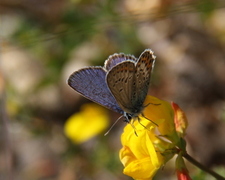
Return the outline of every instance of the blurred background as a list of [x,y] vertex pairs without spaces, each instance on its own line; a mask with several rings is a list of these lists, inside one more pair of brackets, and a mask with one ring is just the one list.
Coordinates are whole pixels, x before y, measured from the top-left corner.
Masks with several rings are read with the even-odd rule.
[[[147,48],[151,48],[157,57],[149,94],[164,100],[177,102],[186,113],[189,123],[187,132],[188,152],[199,161],[224,176],[225,154],[225,0],[184,0],[180,1],[170,0],[112,0],[106,1],[80,0],[0,0],[0,180],[7,180],[101,180],[127,180],[131,178],[122,174],[123,167],[119,160],[118,153],[121,147],[120,136],[125,125],[121,120],[106,137],[104,134],[120,115],[94,104],[82,97],[67,85],[67,79],[71,73],[85,66],[102,65],[109,55],[121,52],[138,56]],[[155,180],[175,179],[175,172],[174,163],[170,162],[156,174]],[[189,170],[193,179],[214,179],[188,163]]]

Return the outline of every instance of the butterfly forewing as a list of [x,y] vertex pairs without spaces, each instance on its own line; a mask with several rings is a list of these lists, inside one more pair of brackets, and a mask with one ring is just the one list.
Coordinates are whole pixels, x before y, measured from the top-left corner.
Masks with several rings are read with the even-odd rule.
[[147,49],[141,54],[136,65],[135,80],[134,78],[135,85],[135,89],[133,94],[132,101],[134,106],[139,106],[143,105],[143,103],[147,95],[149,89],[151,74],[154,64],[155,60],[155,56],[153,55],[153,51],[152,51],[149,49]]
[[130,113],[133,108],[132,106],[131,99],[134,90],[133,81],[134,83],[135,63],[132,61],[125,61],[121,63],[112,68],[108,73],[106,77],[106,79],[108,86],[115,98],[120,107],[126,112]]
[[123,110],[119,107],[114,97],[109,90],[105,80],[106,75],[106,71],[101,67],[88,67],[75,72],[70,76],[68,80],[68,84],[75,90],[85,97],[93,101],[110,109],[119,113],[123,114]]

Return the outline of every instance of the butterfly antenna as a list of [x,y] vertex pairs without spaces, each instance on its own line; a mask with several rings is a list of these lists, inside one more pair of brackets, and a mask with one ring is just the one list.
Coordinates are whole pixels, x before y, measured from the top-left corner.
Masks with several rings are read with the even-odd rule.
[[119,117],[112,125],[109,129],[104,135],[104,136],[108,135],[108,134],[115,125],[123,116],[123,115]]

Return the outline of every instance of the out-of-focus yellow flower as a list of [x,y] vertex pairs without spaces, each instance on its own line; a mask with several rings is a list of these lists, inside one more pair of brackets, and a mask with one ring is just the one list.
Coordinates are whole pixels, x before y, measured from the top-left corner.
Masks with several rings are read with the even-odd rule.
[[66,136],[70,138],[73,142],[77,143],[81,143],[86,141],[100,133],[108,127],[109,123],[109,118],[106,110],[102,107],[98,105],[93,103],[88,103],[90,104],[86,104],[81,107],[81,111],[73,115],[69,118],[65,124],[64,129]]
[[171,104],[173,109],[174,109],[174,119],[175,127],[177,132],[180,137],[184,137],[186,129],[188,125],[188,122],[185,114],[180,107],[176,104],[172,102]]
[[[124,174],[128,175],[137,180],[150,180],[155,174],[159,168],[165,164],[168,160],[172,158],[175,153],[174,150],[180,138],[178,136],[175,128],[174,119],[174,115],[173,110],[170,103],[161,100],[151,96],[147,96],[144,104],[149,104],[145,108],[143,112],[144,117],[140,115],[139,120],[134,120],[130,123],[133,123],[133,127],[129,124],[127,124],[121,137],[123,147],[120,151],[120,159],[124,166]],[[156,122],[157,126],[154,124]]]

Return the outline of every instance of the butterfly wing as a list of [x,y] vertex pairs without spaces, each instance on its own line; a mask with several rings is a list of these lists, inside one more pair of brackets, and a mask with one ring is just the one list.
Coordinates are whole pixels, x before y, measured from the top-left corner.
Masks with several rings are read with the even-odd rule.
[[116,101],[114,97],[109,90],[105,80],[106,75],[106,71],[101,67],[87,67],[89,68],[84,68],[74,72],[69,78],[68,80],[68,84],[76,91],[85,97],[105,107],[121,114],[123,114],[123,111],[119,106]]
[[125,61],[129,60],[130,61],[137,62],[138,59],[136,58],[132,55],[126,55],[122,53],[116,53],[114,54],[109,56],[109,57],[105,62],[104,66],[107,71],[111,70],[113,67],[122,62]]
[[128,113],[132,113],[131,110],[133,108],[132,106],[131,99],[133,95],[133,90],[134,84],[133,86],[134,79],[135,67],[135,63],[132,61],[123,61],[125,62],[120,63],[115,66],[107,73],[106,80],[109,88],[116,100],[119,105],[124,111]]
[[151,73],[153,69],[155,60],[156,57],[153,55],[153,51],[149,49],[146,49],[140,56],[136,64],[136,70],[134,78],[135,84],[136,85],[135,87],[134,94],[132,102],[135,103],[132,105],[136,107],[139,106],[143,106],[143,103],[147,95],[149,88],[150,83]]

